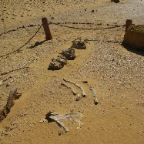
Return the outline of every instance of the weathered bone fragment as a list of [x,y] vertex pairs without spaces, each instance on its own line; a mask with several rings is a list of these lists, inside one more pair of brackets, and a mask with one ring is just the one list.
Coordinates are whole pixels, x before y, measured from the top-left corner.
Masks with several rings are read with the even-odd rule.
[[6,105],[4,107],[0,112],[0,122],[7,117],[7,116],[11,109],[14,104],[14,101],[20,97],[21,95],[22,94],[17,92],[17,88],[14,88],[10,90],[9,97],[8,97]]
[[86,41],[82,41],[80,37],[79,39],[74,39],[76,40],[72,41],[72,46],[71,47],[78,49],[86,49]]
[[67,127],[66,128],[62,122],[59,121],[65,118],[63,117],[57,113],[53,112],[49,111],[51,112],[49,112],[46,114],[46,118],[49,122],[53,122],[54,121],[66,132],[68,132],[69,131]]
[[67,58],[65,56],[59,55],[58,56],[56,59],[56,60],[64,65],[68,64],[67,63]]
[[51,112],[49,112],[46,114],[46,118],[49,122],[53,122],[53,121],[57,123],[65,132],[68,132],[70,130],[60,121],[68,119],[70,120],[70,118],[80,118],[80,114],[76,113],[72,113],[61,115],[57,113],[53,112],[49,111]]
[[76,102],[77,101],[78,101],[83,97],[79,94],[77,94]]
[[63,50],[60,54],[67,58],[69,60],[74,60],[76,56],[75,55],[75,49],[74,48],[70,48],[66,50]]
[[73,84],[79,88],[79,90],[80,88],[82,92],[82,96],[85,97],[86,95],[86,94],[83,88],[76,83],[65,79],[62,79],[66,82],[68,82]]
[[119,0],[111,0],[111,2],[119,3],[121,1]]
[[18,99],[20,95],[17,93],[17,88],[13,88],[12,90],[11,88],[9,95],[6,105],[7,108],[10,112],[10,108],[14,105],[14,100]]
[[50,63],[48,69],[49,70],[58,70],[64,67],[63,66],[63,65],[55,60],[54,58]]
[[96,92],[93,86],[90,86],[90,91],[91,89],[94,99],[94,104],[97,105],[98,103],[98,99],[96,97]]

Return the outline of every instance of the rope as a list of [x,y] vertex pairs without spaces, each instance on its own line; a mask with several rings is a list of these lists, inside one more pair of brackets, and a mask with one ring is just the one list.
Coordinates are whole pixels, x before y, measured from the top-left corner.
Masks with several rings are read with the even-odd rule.
[[5,34],[9,34],[8,33],[16,31],[20,29],[23,29],[27,27],[31,27],[40,26],[38,23],[38,25],[30,24],[31,25],[17,27],[16,29],[13,29],[3,32],[4,33],[0,33],[0,37],[1,36]]
[[[83,30],[98,30],[107,29],[111,29],[121,27],[124,25],[116,25],[112,26],[114,25],[107,27],[93,28],[81,28],[70,26],[65,25],[67,24],[71,24],[78,25],[82,24],[89,25],[99,25],[99,24],[88,22],[62,22],[64,23],[60,22],[55,23],[53,22],[49,22],[49,26],[50,24],[57,25],[63,27],[74,29]],[[35,36],[39,31],[41,29],[42,25],[40,25],[40,26],[33,36],[23,45],[17,49],[11,52],[0,56],[1,57],[7,56],[14,53],[18,51],[28,44]],[[1,37],[3,34],[11,33],[9,32],[16,31],[16,29],[12,29],[14,30],[10,30],[6,32],[0,34]],[[23,27],[18,27],[17,30],[23,28],[25,28],[25,26],[21,26]],[[29,25],[26,27],[32,27],[37,25]]]
[[42,25],[40,25],[40,26],[33,36],[23,45],[17,49],[11,52],[4,55],[1,55],[0,57],[8,56],[9,55],[14,53],[18,51],[28,44],[36,35],[39,31],[41,29]]
[[[98,29],[90,28],[78,28],[70,26],[66,26],[66,24],[79,25],[95,25],[99,26],[100,24],[89,22],[59,22],[53,23],[55,22],[49,22],[49,26],[50,24],[57,25],[64,27],[76,29],[87,30],[93,30],[108,29],[112,29],[113,28],[125,26],[126,25],[112,25],[111,27],[103,28],[102,27]],[[32,24],[25,26],[21,26],[15,29],[13,29],[6,31],[2,33],[0,33],[0,37],[1,36],[5,34],[9,34],[8,33],[16,31],[20,29],[22,29],[28,27],[32,27],[39,26],[39,23],[38,25]]]
[[99,24],[91,23],[85,23],[71,22],[60,23],[58,22],[59,23],[50,22],[49,24],[57,25],[63,27],[74,29],[83,30],[98,30],[107,29],[111,29],[121,27],[124,25],[118,25],[106,27],[94,28],[81,28],[70,26],[64,25],[67,24],[90,24],[97,25]]
[[106,40],[101,40],[91,39],[87,39],[87,41],[91,41],[95,42],[93,41],[101,42],[114,43],[122,43],[122,41],[118,41]]
[[[110,29],[125,26],[123,25],[111,25],[111,27],[104,27],[106,28],[102,27],[98,29],[97,27],[97,29],[91,28],[78,28],[71,26],[66,26],[66,24],[79,25],[95,25],[99,26],[100,24],[89,22],[49,22],[49,26],[51,24],[56,25],[60,25],[58,26],[64,27],[76,29],[85,30],[97,30],[106,29]],[[22,29],[28,27],[32,27],[39,26],[39,24],[37,25],[32,24],[25,26],[21,26],[16,29],[12,29],[2,33],[0,33],[0,37],[1,36],[5,34],[9,34],[8,33],[16,31],[20,29]]]

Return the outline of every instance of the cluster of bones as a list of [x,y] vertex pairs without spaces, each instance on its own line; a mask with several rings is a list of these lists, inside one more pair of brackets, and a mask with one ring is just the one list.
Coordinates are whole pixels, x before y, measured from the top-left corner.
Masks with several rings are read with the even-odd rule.
[[76,57],[75,53],[75,49],[86,49],[86,41],[82,41],[81,39],[77,39],[72,42],[72,46],[71,47],[67,49],[62,51],[57,57],[52,59],[48,67],[48,70],[58,70],[64,67],[64,65],[68,64],[67,63],[67,60],[74,60]]

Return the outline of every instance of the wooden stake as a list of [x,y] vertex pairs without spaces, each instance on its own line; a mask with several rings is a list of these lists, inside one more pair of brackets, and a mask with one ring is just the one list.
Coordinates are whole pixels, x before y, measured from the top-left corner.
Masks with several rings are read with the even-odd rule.
[[45,32],[46,38],[46,40],[51,40],[52,38],[52,37],[49,26],[48,22],[46,17],[42,18],[42,24]]
[[98,100],[96,96],[96,92],[93,86],[90,86],[90,91],[91,89],[94,99],[94,104],[97,105],[98,104]]
[[126,22],[126,26],[125,33],[127,31],[130,25],[132,25],[132,20],[131,19],[127,19]]

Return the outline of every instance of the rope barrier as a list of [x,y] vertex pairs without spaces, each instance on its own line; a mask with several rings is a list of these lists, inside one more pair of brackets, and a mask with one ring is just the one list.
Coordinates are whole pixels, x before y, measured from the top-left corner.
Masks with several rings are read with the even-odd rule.
[[30,25],[17,27],[16,29],[12,29],[4,32],[2,33],[0,33],[0,37],[1,36],[5,34],[9,34],[8,33],[16,31],[20,29],[23,29],[27,27],[31,27],[40,26],[40,24],[37,25],[31,24]]
[[[67,24],[80,25],[84,25],[82,24],[87,25],[96,25],[98,26],[102,24],[87,22],[62,22],[64,23],[60,22],[55,23],[53,22],[49,22],[48,25],[52,25],[51,24],[59,26],[73,29],[84,30],[98,30],[107,29],[111,29],[121,27],[125,25],[112,25],[110,26],[109,24],[109,27],[91,28],[80,28],[72,26],[65,25]],[[14,53],[18,51],[28,44],[35,36],[39,31],[41,29],[42,25],[40,25],[40,26],[32,37],[23,45],[17,49],[13,51],[6,54],[0,56],[1,57],[7,56]],[[28,27],[33,27],[38,25],[29,25],[25,27],[25,26],[18,27],[17,29],[13,29],[6,32],[0,34],[0,36],[3,36],[1,35],[6,34],[17,30],[20,29]]]
[[[107,29],[111,29],[121,27],[124,25],[118,25],[107,27],[93,28],[81,28],[70,26],[65,25],[60,23],[54,23],[52,22],[48,24],[50,24],[57,25],[63,27],[74,29],[83,30],[98,30]],[[87,24],[85,23],[81,23],[82,24]],[[75,24],[79,24],[79,23],[75,23]],[[88,24],[90,24],[89,22]],[[69,24],[70,24],[70,23],[69,22]],[[73,23],[72,22],[72,24],[73,24]]]
[[28,44],[35,36],[39,31],[41,29],[42,25],[40,25],[40,26],[32,37],[23,45],[17,49],[11,52],[4,55],[1,55],[0,57],[8,56],[9,55],[18,51]]
[[[95,30],[106,29],[110,29],[120,27],[126,26],[124,25],[111,25],[110,27],[105,28],[107,27],[102,27],[98,29],[90,28],[78,28],[70,26],[66,26],[66,24],[79,25],[95,25],[100,26],[101,24],[89,22],[50,22],[47,24],[52,25],[50,24],[56,25],[60,25],[58,26],[64,27],[76,29],[85,30]],[[31,24],[27,26],[21,26],[15,29],[12,29],[2,33],[0,33],[0,37],[1,36],[5,34],[9,34],[8,33],[16,31],[20,29],[26,28],[27,27],[31,27],[40,26],[40,24],[37,25]]]

